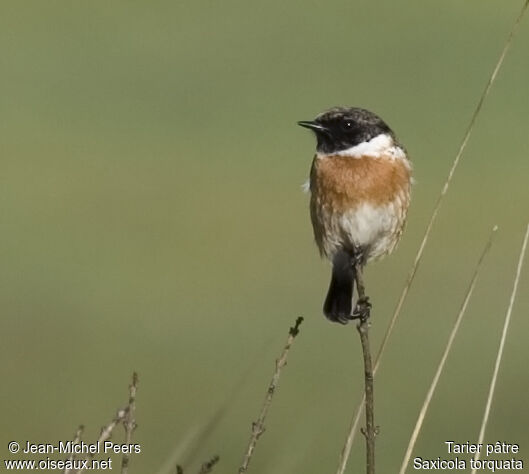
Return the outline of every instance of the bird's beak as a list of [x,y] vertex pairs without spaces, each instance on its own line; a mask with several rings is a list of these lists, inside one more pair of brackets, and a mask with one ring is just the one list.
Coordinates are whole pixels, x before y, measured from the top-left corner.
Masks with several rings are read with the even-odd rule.
[[312,130],[316,132],[324,132],[328,131],[328,129],[320,124],[314,121],[298,121],[297,124],[301,126]]

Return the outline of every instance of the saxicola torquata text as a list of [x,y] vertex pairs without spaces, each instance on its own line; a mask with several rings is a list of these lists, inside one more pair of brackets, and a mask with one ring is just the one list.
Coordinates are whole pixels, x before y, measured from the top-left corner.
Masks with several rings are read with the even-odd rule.
[[362,265],[392,252],[402,234],[410,199],[411,177],[411,166],[403,146],[399,144],[394,133],[384,121],[372,112],[359,108],[336,107],[319,114],[314,121],[299,121],[299,125],[313,130],[317,139],[316,155],[313,160],[310,174],[309,189],[311,194],[310,211],[315,240],[321,254],[332,262],[332,277],[323,309],[325,315],[329,320],[345,324],[355,317],[352,312],[353,289],[355,277],[355,263]]

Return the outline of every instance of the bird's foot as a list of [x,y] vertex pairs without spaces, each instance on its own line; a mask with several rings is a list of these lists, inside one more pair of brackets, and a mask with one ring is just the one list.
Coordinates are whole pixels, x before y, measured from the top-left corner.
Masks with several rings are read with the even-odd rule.
[[358,299],[352,315],[349,319],[358,319],[362,322],[366,322],[370,316],[370,311],[372,306],[369,301],[369,297],[365,295],[365,297]]

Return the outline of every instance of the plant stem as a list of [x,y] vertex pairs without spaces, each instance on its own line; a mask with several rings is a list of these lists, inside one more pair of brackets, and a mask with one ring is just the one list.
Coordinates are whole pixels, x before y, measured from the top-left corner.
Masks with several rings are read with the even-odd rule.
[[375,474],[375,438],[377,434],[377,428],[374,423],[374,380],[372,360],[369,339],[369,329],[370,325],[369,321],[370,309],[370,305],[365,294],[365,287],[363,279],[363,269],[359,261],[355,263],[356,285],[358,293],[358,300],[355,312],[360,313],[360,321],[357,326],[360,337],[362,347],[364,363],[365,391],[365,402],[366,428],[361,430],[366,440],[366,474]]
[[251,459],[253,455],[257,442],[259,438],[265,430],[264,423],[272,401],[273,396],[278,386],[281,370],[287,364],[287,358],[290,348],[299,332],[299,327],[303,320],[303,317],[298,317],[295,322],[295,325],[289,329],[289,334],[280,358],[276,360],[275,371],[267,390],[265,398],[258,420],[252,424],[252,430],[250,440],[242,464],[238,470],[239,474],[246,473]]

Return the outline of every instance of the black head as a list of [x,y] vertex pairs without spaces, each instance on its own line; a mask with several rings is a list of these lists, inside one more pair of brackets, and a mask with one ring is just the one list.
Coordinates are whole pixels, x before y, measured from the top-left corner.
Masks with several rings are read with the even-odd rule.
[[394,137],[393,132],[385,122],[375,114],[365,109],[350,107],[334,107],[318,115],[314,121],[302,121],[298,122],[299,125],[310,129],[315,132],[317,139],[317,151],[323,153],[329,154],[345,150],[359,144],[370,140],[381,134],[387,134]]

